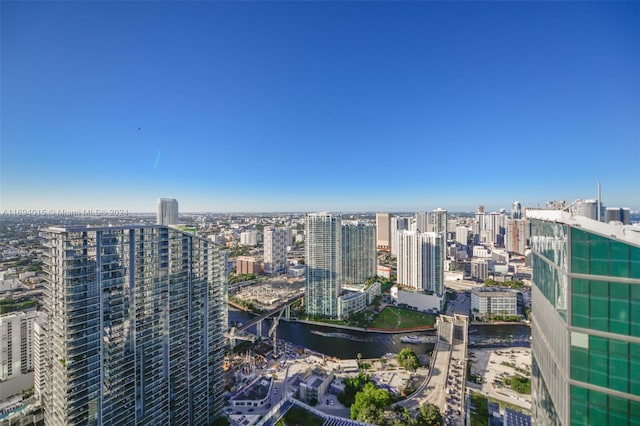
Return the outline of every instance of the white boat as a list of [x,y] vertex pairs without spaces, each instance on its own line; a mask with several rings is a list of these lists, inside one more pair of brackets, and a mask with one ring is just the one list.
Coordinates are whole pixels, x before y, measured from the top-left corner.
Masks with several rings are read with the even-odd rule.
[[435,340],[434,336],[424,336],[408,335],[410,336],[405,336],[401,337],[400,341],[404,343],[419,344],[423,343],[427,343]]

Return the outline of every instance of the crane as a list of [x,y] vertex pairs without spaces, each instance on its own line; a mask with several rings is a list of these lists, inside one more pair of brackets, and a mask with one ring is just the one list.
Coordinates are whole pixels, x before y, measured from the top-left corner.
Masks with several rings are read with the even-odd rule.
[[283,308],[277,317],[274,316],[272,319],[272,325],[268,333],[269,337],[273,336],[273,358],[277,358],[277,332],[276,330],[279,323],[279,320],[281,317],[286,308]]

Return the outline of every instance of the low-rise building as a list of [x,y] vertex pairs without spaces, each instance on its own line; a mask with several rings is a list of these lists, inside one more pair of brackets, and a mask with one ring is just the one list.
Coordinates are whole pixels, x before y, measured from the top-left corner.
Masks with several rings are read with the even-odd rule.
[[511,290],[499,288],[474,288],[471,292],[471,307],[474,318],[481,318],[488,314],[497,315],[513,316],[518,315],[517,307],[518,297],[518,292]]
[[256,275],[261,273],[262,269],[262,266],[259,258],[252,256],[239,256],[236,260],[236,274],[252,274]]
[[430,294],[426,292],[422,291],[409,290],[400,288],[396,285],[391,288],[390,293],[391,298],[394,303],[399,306],[405,306],[419,311],[433,313],[441,311],[443,307],[444,299],[435,294]]
[[342,288],[347,291],[341,295],[338,300],[338,312],[340,318],[345,318],[352,314],[360,311],[364,309],[372,303],[376,296],[381,295],[381,285],[379,282],[375,282],[369,285],[347,286]]
[[316,399],[316,401],[320,401],[329,387],[334,377],[333,371],[327,371],[320,369],[316,369],[309,371],[300,384],[299,389],[299,395],[300,399],[306,402],[310,402],[312,399]]

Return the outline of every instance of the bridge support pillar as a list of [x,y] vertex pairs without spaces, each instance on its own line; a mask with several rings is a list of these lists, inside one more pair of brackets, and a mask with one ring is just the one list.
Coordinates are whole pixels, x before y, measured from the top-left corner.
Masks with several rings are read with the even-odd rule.
[[285,309],[285,319],[289,320],[290,318],[290,305],[287,305]]
[[257,332],[257,336],[260,337],[262,336],[262,320],[258,322],[257,321],[256,328]]

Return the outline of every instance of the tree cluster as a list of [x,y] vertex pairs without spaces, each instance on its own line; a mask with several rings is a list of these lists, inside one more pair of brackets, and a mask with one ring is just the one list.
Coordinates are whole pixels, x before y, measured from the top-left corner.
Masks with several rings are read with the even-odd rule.
[[367,374],[360,373],[356,377],[350,378],[344,378],[343,383],[345,384],[345,388],[337,397],[339,402],[346,407],[351,407],[355,400],[356,394],[363,389],[366,384],[371,382],[371,376]]
[[384,414],[384,410],[389,407],[391,403],[391,399],[388,391],[384,389],[378,389],[372,382],[368,382],[355,396],[355,400],[350,409],[350,417],[355,420],[376,424],[383,424],[385,420]]
[[398,364],[402,367],[409,371],[415,371],[419,367],[420,363],[416,354],[412,350],[408,348],[403,348],[397,357]]
[[440,411],[436,405],[428,403],[421,406],[417,416],[413,417],[407,409],[403,407],[396,410],[400,417],[389,422],[389,426],[441,426],[444,424],[444,420]]
[[529,378],[521,376],[516,374],[516,375],[505,378],[503,381],[504,384],[511,387],[515,391],[524,394],[531,394],[531,382]]

